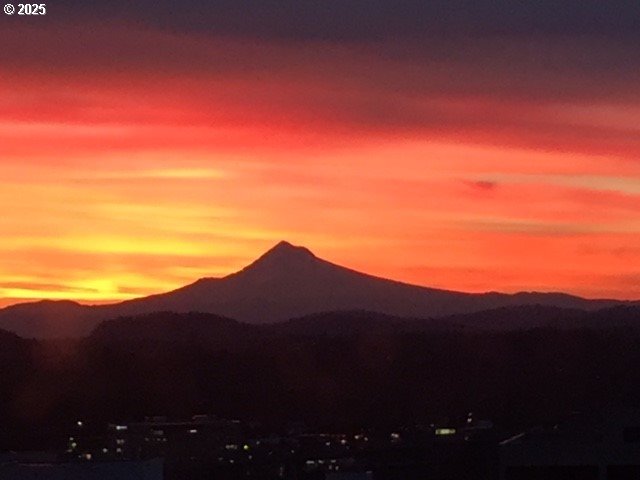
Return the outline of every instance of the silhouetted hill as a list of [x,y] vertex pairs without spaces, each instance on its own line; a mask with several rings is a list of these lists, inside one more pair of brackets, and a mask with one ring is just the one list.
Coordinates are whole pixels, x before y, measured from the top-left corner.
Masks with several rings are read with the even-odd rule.
[[566,294],[523,292],[512,295],[496,293],[472,294],[422,287],[376,277],[342,267],[318,258],[305,248],[281,242],[250,265],[238,272],[222,278],[206,278],[171,292],[128,301],[112,305],[84,306],[69,302],[42,302],[20,305],[0,310],[0,327],[13,331],[23,336],[44,338],[87,335],[101,320],[164,311],[180,313],[195,312],[211,313],[255,324],[273,323],[326,311],[372,311],[391,316],[414,318],[429,318],[468,313],[503,307],[532,304],[586,310],[593,310],[628,303],[610,300],[588,300]]
[[4,355],[10,356],[17,352],[24,352],[29,344],[29,342],[15,334],[15,333],[4,330],[0,330],[0,359],[2,359]]
[[180,345],[203,346],[213,349],[226,349],[233,350],[255,342],[262,337],[260,329],[252,325],[240,323],[234,320],[212,314],[192,313],[181,314],[170,312],[160,312],[133,317],[125,317],[103,322],[95,330],[89,338],[93,341],[111,344],[149,342]]
[[25,338],[54,338],[77,337],[89,334],[97,322],[92,317],[100,318],[95,309],[100,307],[91,307],[68,301],[45,301],[13,305],[0,310],[0,328],[13,332]]
[[443,317],[437,320],[438,324],[441,328],[460,329],[475,331],[516,331],[529,330],[537,328],[553,328],[557,329],[580,328],[586,325],[586,320],[589,316],[590,312],[583,310],[540,305],[523,305],[499,308],[466,314],[462,314]]
[[0,330],[0,426],[0,451],[6,450],[11,444],[12,436],[20,427],[20,420],[29,408],[27,399],[20,397],[27,393],[27,386],[34,377],[35,366],[33,357],[34,343],[21,338],[10,332]]
[[442,328],[464,329],[472,331],[491,331],[495,332],[520,331],[543,328],[552,329],[580,329],[584,328],[597,329],[605,329],[626,327],[640,329],[640,306],[619,306],[592,311],[588,311],[539,305],[522,305],[511,307],[505,307],[462,315],[456,315],[440,318],[433,321]]
[[269,330],[278,335],[309,336],[325,336],[330,337],[349,336],[369,334],[391,334],[414,329],[413,323],[402,317],[397,317],[366,311],[339,311],[337,312],[324,312],[290,320],[269,326]]
[[611,404],[636,405],[640,400],[640,370],[632,367],[640,362],[639,307],[622,307],[590,312],[534,306],[508,308],[439,319],[407,319],[360,311],[322,313],[271,325],[250,325],[210,314],[192,313],[160,313],[104,322],[90,337],[75,341],[27,341],[0,331],[0,446],[19,443],[31,448],[48,439],[57,442],[78,418],[101,422],[142,418],[148,415],[188,416],[204,412],[280,426],[301,420],[317,430],[427,423],[443,417],[465,416],[470,410],[511,430],[560,419],[575,410],[586,411]]
[[436,334],[441,333],[478,333],[523,332],[536,329],[563,330],[632,328],[640,331],[640,307],[623,306],[599,310],[594,312],[537,305],[527,305],[501,308],[461,315],[426,319],[411,319],[364,311],[343,311],[318,313],[273,324],[254,325],[211,314],[191,312],[184,314],[172,312],[163,312],[120,318],[103,322],[93,332],[89,339],[111,343],[152,342],[200,345],[217,349],[221,348],[234,349],[258,342],[266,343],[277,337],[328,337],[392,336],[397,334],[414,333]]
[[583,325],[592,328],[601,328],[624,327],[639,328],[640,324],[640,305],[622,305],[594,311],[588,314]]

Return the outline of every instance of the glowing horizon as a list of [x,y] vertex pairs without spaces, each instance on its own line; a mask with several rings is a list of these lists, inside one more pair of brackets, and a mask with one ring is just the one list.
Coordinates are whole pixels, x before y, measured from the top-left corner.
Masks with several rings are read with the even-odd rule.
[[[462,43],[456,55],[443,56],[398,44],[405,57],[381,50],[378,43],[286,42],[280,39],[263,41],[190,32],[181,35],[153,27],[102,25],[94,20],[89,29],[72,23],[60,29],[12,24],[0,32],[3,44],[0,104],[0,306],[38,299],[66,299],[89,303],[113,302],[171,290],[205,277],[222,276],[240,269],[282,239],[307,247],[319,257],[373,275],[430,287],[471,292],[559,291],[591,298],[640,299],[640,103],[634,75],[609,81],[606,93],[601,86],[607,71],[584,72],[585,65],[559,62],[548,70],[527,56],[526,41],[503,44],[493,39]],[[558,39],[556,54],[573,60],[576,48],[590,49],[597,58],[610,50],[625,53],[617,44],[576,46],[572,39]]]

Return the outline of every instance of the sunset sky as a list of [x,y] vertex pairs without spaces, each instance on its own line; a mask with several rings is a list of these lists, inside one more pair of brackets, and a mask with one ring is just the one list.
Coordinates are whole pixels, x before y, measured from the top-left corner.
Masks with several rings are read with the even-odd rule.
[[204,276],[223,276],[244,266],[280,240],[306,246],[322,258],[368,273],[427,286],[468,291],[564,291],[588,297],[640,298],[640,2],[476,0],[350,0],[88,1],[70,1],[49,3],[46,17],[1,16],[0,28],[0,306],[35,299],[72,299],[88,303],[117,301],[176,288]]

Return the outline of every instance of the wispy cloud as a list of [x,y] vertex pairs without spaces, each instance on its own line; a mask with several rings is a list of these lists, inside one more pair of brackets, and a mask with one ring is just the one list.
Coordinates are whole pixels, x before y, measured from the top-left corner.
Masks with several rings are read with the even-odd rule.
[[[225,0],[175,12],[169,0],[154,2],[155,20],[143,14],[147,3],[116,1],[117,9],[92,1],[71,1],[60,7],[69,13],[42,25],[12,24],[1,30],[0,129],[0,281],[4,298],[71,297],[88,301],[116,300],[177,287],[200,276],[229,274],[282,238],[305,244],[326,257],[369,272],[420,283],[460,289],[560,289],[597,296],[599,289],[621,297],[640,297],[638,286],[623,280],[637,276],[640,203],[640,66],[637,5],[626,4],[617,16],[599,1],[522,3],[473,1],[341,2],[264,2],[240,16],[237,3]],[[602,278],[618,278],[609,291]]]

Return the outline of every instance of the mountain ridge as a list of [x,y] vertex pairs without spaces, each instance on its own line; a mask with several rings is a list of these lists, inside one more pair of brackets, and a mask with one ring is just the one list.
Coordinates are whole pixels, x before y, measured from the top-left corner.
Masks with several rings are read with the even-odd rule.
[[502,307],[536,304],[565,308],[592,310],[619,305],[630,305],[638,302],[598,299],[592,300],[562,293],[521,292],[513,294],[493,293],[469,293],[419,286],[362,273],[319,258],[308,249],[282,241],[241,270],[220,278],[206,277],[172,291],[106,305],[84,305],[69,301],[43,301],[13,305],[0,310],[0,327],[26,337],[41,338],[86,336],[101,321],[113,318],[168,311],[178,313],[200,312],[214,314],[253,324],[274,323],[325,311],[366,310],[392,316],[412,318],[433,318],[477,312]]

